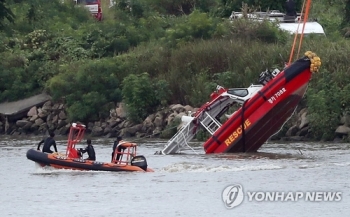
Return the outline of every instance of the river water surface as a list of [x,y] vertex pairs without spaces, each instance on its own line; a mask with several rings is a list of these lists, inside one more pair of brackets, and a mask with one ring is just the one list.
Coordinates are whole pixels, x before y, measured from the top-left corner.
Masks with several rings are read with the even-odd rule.
[[[48,216],[52,217],[61,216],[169,216],[250,216],[286,216],[295,217],[306,216],[310,217],[315,216],[350,216],[350,145],[333,143],[329,144],[319,143],[264,144],[257,154],[205,155],[199,144],[195,149],[196,153],[190,150],[178,155],[162,156],[153,154],[162,148],[166,141],[144,140],[139,142],[138,154],[143,154],[147,159],[149,167],[156,171],[152,173],[124,173],[60,170],[40,167],[26,158],[26,150],[35,147],[41,138],[37,137],[18,138],[8,137],[2,137],[0,144],[0,216]],[[232,209],[227,209],[222,198],[222,191],[231,184],[239,184],[243,186],[244,191],[259,192],[341,192],[341,201],[324,201],[314,202],[306,201],[302,198],[296,201],[249,201],[246,192],[243,203]],[[111,152],[112,140],[108,139],[93,140],[98,161],[109,161]],[[64,152],[66,142],[64,138],[57,138],[59,152]]]

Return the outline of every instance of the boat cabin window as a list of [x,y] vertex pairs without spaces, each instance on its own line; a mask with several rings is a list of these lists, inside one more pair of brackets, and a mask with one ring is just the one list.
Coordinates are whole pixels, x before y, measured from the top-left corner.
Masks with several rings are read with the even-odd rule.
[[246,89],[241,89],[231,88],[233,89],[229,89],[227,92],[228,94],[235,95],[239,97],[244,97],[248,95],[248,90]]

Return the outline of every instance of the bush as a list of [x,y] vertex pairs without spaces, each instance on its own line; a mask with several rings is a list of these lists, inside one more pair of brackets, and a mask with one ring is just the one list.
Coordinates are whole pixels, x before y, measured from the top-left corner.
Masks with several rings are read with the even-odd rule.
[[233,39],[238,39],[248,41],[254,40],[258,40],[262,42],[271,43],[279,43],[286,44],[289,34],[281,30],[274,24],[268,21],[257,22],[252,20],[240,19],[236,19],[227,24],[230,32],[226,37]]
[[216,27],[219,21],[217,18],[209,17],[207,13],[202,13],[195,9],[186,19],[181,19],[176,23],[174,27],[167,29],[165,37],[163,41],[170,45],[174,47],[186,44],[188,42],[194,41],[196,39],[207,39],[211,38],[216,31]]
[[[62,67],[60,74],[48,81],[47,89],[52,95],[55,100],[65,98],[68,109],[69,117],[75,119],[83,118],[85,120],[88,118],[106,118],[102,115],[111,108],[101,109],[110,102],[121,102],[121,90],[119,78],[120,78],[115,72],[116,66],[112,59],[103,59],[105,60],[84,61]],[[97,112],[102,110],[101,115]]]
[[336,86],[330,85],[328,89],[324,89],[319,91],[313,90],[309,90],[307,96],[309,117],[311,129],[311,133],[312,137],[318,140],[324,140],[326,141],[334,139],[334,132],[339,122],[339,119],[341,115],[339,94],[340,89]]
[[130,120],[137,122],[141,121],[151,113],[155,111],[159,105],[166,103],[166,98],[169,92],[168,93],[167,83],[161,79],[153,84],[148,73],[143,73],[139,75],[132,74],[126,77],[123,81],[123,88],[122,90],[123,98],[126,104],[127,110],[127,114]]

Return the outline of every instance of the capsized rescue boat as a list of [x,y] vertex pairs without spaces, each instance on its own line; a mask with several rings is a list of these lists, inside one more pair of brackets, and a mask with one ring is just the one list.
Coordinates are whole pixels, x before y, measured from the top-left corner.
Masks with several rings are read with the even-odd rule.
[[[129,142],[123,141],[118,144],[123,147],[118,150],[118,145],[115,151],[111,162],[103,162],[87,160],[83,159],[82,154],[80,154],[79,150],[75,148],[75,145],[79,143],[82,139],[85,131],[85,125],[73,123],[70,129],[70,132],[68,138],[67,148],[65,154],[61,153],[46,153],[33,149],[28,150],[26,155],[28,159],[40,164],[42,166],[50,166],[59,169],[85,170],[106,171],[120,172],[123,171],[132,172],[136,171],[143,172],[153,172],[153,170],[148,167],[146,159],[143,155],[136,155],[137,144]],[[118,160],[116,160],[116,155],[120,156]]]
[[[192,140],[198,132],[200,128],[204,129],[210,134],[210,138],[203,144],[204,149],[207,154],[212,153],[255,152],[274,134],[279,131],[283,125],[293,113],[306,91],[312,72],[317,72],[321,64],[320,58],[313,53],[308,51],[303,57],[288,66],[282,72],[277,69],[272,72],[268,71],[262,72],[259,77],[259,85],[252,85],[247,88],[224,88],[218,85],[216,91],[211,94],[211,100],[203,105],[193,116],[183,116],[182,121],[187,123],[167,142],[161,154],[172,154],[177,153],[186,148],[190,147],[188,142]],[[233,113],[225,117],[225,113],[236,104],[240,107]]]

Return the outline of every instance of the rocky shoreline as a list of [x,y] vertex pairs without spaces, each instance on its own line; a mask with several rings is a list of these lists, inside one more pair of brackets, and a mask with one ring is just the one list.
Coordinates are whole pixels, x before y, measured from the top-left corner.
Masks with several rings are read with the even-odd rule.
[[[107,119],[88,123],[84,123],[87,127],[86,133],[93,137],[104,137],[111,138],[119,136],[130,138],[131,137],[146,138],[159,137],[169,138],[176,132],[176,128],[181,127],[181,116],[196,112],[198,108],[194,108],[188,105],[184,106],[179,104],[172,105],[154,114],[149,115],[142,123],[135,124],[127,120],[125,108],[123,103],[119,103],[116,108],[111,110],[110,115]],[[0,133],[8,135],[26,135],[30,134],[37,135],[44,135],[51,131],[55,132],[56,135],[68,135],[71,124],[68,122],[64,104],[48,101],[40,107],[34,106],[27,112],[26,116],[18,120],[12,121],[4,120],[0,122]],[[271,137],[271,140],[298,141],[302,141],[309,140],[310,129],[307,114],[307,107],[295,112],[279,133]],[[345,115],[340,119],[340,124],[335,132],[337,142],[345,136],[347,137],[350,132],[350,117]]]

